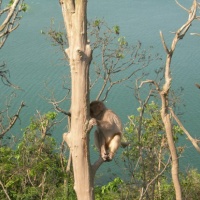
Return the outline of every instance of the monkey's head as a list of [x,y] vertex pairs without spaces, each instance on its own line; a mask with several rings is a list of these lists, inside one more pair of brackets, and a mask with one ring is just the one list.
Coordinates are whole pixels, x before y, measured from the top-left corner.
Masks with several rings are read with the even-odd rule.
[[97,118],[106,108],[103,102],[101,101],[92,101],[90,104],[90,116],[93,118]]

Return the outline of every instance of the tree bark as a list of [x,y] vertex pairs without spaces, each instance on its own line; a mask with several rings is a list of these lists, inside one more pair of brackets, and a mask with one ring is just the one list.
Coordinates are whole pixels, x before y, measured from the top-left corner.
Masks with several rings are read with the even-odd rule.
[[94,193],[93,189],[94,181],[91,168],[89,154],[89,131],[88,127],[89,123],[89,114],[88,110],[89,104],[89,67],[92,57],[92,53],[89,42],[87,40],[87,15],[86,17],[87,0],[60,0],[65,25],[67,32],[69,47],[66,51],[68,56],[71,70],[72,90],[71,97],[71,128],[70,133],[64,135],[64,138],[68,145],[70,149],[72,157],[73,168],[74,174],[74,188],[76,193],[79,200],[85,200],[94,199]]
[[[170,49],[170,51],[167,51],[166,65],[165,68],[165,85],[164,83],[163,88],[160,92],[160,95],[162,104],[161,113],[162,120],[164,124],[166,134],[169,148],[171,156],[172,161],[171,162],[171,173],[176,195],[176,200],[180,200],[182,199],[182,195],[180,183],[179,178],[179,166],[178,157],[175,144],[174,142],[172,128],[171,122],[168,105],[168,96],[171,85],[171,83],[170,66],[173,53],[175,49],[176,44],[173,49]],[[178,38],[175,38],[172,43],[173,44],[178,42]]]
[[164,124],[168,143],[172,161],[171,166],[171,173],[176,195],[176,200],[180,200],[182,199],[182,195],[180,183],[179,178],[179,165],[177,152],[173,137],[172,127],[171,123],[169,107],[168,100],[169,91],[171,87],[171,80],[172,82],[171,76],[171,72],[170,67],[173,54],[175,50],[177,44],[179,40],[183,38],[190,27],[192,22],[196,17],[197,2],[198,1],[194,0],[190,10],[187,10],[189,14],[189,16],[187,22],[180,28],[176,31],[174,38],[172,41],[171,47],[172,48],[168,49],[163,37],[162,32],[160,32],[161,39],[165,50],[167,55],[166,59],[165,72],[165,82],[161,91],[159,92],[161,99],[162,104],[161,113],[162,120]]
[[164,107],[162,107],[161,114],[162,120],[164,124],[167,138],[169,148],[171,156],[171,171],[172,179],[174,186],[176,196],[176,200],[180,200],[182,199],[182,195],[180,183],[179,178],[179,166],[178,157],[175,144],[174,143],[172,128],[171,123],[170,114],[167,112],[166,112]]

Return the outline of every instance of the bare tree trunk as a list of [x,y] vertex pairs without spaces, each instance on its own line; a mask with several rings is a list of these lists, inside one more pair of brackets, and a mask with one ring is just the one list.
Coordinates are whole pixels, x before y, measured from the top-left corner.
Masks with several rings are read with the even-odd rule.
[[182,199],[182,195],[181,188],[179,180],[179,172],[178,157],[175,144],[174,144],[172,128],[170,116],[170,109],[168,99],[169,93],[171,86],[171,82],[172,82],[170,66],[174,51],[179,40],[183,38],[190,27],[194,19],[196,19],[196,13],[197,7],[198,5],[196,0],[193,0],[193,3],[190,9],[185,8],[176,1],[177,4],[186,11],[187,11],[189,16],[187,21],[175,32],[175,35],[170,48],[169,50],[165,42],[162,32],[160,32],[161,39],[165,50],[167,55],[166,57],[165,72],[165,82],[162,89],[161,90],[159,86],[155,81],[151,80],[142,81],[139,87],[146,83],[150,83],[154,84],[160,95],[162,104],[161,113],[162,120],[164,124],[165,129],[169,148],[171,156],[172,161],[171,164],[171,170],[172,178],[175,190],[176,198],[176,200],[180,200]]
[[[161,113],[162,121],[163,121],[166,133],[168,144],[171,156],[172,161],[171,164],[171,172],[172,178],[174,185],[176,196],[176,200],[180,200],[182,199],[182,195],[181,188],[179,180],[179,170],[178,157],[174,141],[173,136],[171,121],[168,106],[168,96],[171,84],[170,66],[173,53],[174,49],[175,51],[175,45],[174,48],[169,51],[167,51],[166,65],[165,68],[165,83],[162,90],[160,92],[161,100],[162,104]],[[179,40],[177,39],[176,38],[174,42],[174,39],[172,43],[173,44]],[[161,38],[163,38],[162,35],[161,33]],[[164,44],[164,39],[163,42]]]
[[169,91],[171,87],[171,80],[172,82],[171,76],[171,72],[170,67],[173,54],[175,50],[177,44],[179,40],[183,38],[191,25],[192,21],[195,19],[196,15],[197,4],[196,0],[194,0],[192,6],[190,10],[187,10],[189,14],[189,16],[187,22],[176,32],[173,40],[170,49],[168,49],[163,37],[162,33],[160,31],[160,34],[164,48],[167,54],[166,60],[165,71],[165,84],[164,84],[162,89],[159,93],[161,98],[162,104],[161,115],[165,128],[167,139],[170,152],[172,161],[172,165],[171,170],[172,178],[175,190],[176,198],[176,200],[180,200],[182,199],[182,195],[181,188],[179,180],[179,170],[178,157],[176,149],[174,142],[172,128],[169,109],[168,100]]
[[87,18],[86,16],[87,0],[60,0],[65,25],[67,32],[69,47],[66,51],[67,56],[68,55],[70,64],[71,72],[72,85],[71,108],[71,131],[63,136],[69,147],[72,155],[72,159],[74,175],[74,188],[76,193],[79,200],[85,200],[94,199],[94,195],[93,186],[94,182],[90,163],[89,152],[89,131],[88,126],[89,114],[88,110],[89,104],[89,67],[92,57],[92,53],[89,42],[87,40]]

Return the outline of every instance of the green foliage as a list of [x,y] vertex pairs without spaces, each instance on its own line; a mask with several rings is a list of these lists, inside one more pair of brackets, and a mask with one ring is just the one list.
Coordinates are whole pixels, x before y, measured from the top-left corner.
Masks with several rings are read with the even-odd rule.
[[[131,185],[132,183],[131,191],[140,196],[139,191],[144,191],[143,196],[147,198],[149,195],[153,200],[156,191],[160,191],[158,189],[160,179],[164,179],[169,168],[169,162],[168,162],[170,155],[168,149],[167,139],[165,134],[165,130],[163,124],[160,113],[160,107],[154,102],[150,102],[152,103],[146,105],[144,109],[140,107],[136,110],[140,113],[138,116],[133,115],[129,117],[129,122],[125,129],[125,138],[130,141],[130,145],[123,153],[124,164],[129,172],[131,179]],[[178,141],[178,135],[183,132],[177,125],[173,126],[174,140],[175,142]],[[159,174],[163,171],[164,173]]]
[[[58,32],[54,30],[50,30],[48,33],[53,40],[54,41],[53,45],[59,44],[62,45],[64,44],[64,33],[60,31],[58,31]],[[45,33],[43,32],[42,32],[43,34]]]
[[99,28],[102,22],[100,19],[97,19],[93,21],[92,26],[94,27],[98,27]]
[[56,118],[57,114],[56,112],[49,112],[44,116],[49,120],[54,120]]
[[[28,5],[25,3],[21,3],[19,7],[19,11],[21,11],[26,12],[28,9]],[[14,0],[10,0],[8,4],[8,7],[12,6],[14,2]]]
[[57,113],[53,112],[49,112],[44,115],[42,116],[41,117],[38,113],[38,117],[35,117],[31,118],[31,121],[29,126],[25,128],[25,134],[28,130],[29,133],[29,131],[34,132],[32,131],[39,132],[44,136],[50,134],[50,132],[55,123],[54,122],[55,119],[57,115]]
[[200,196],[200,173],[195,169],[190,169],[187,173],[187,174],[182,176],[181,179],[181,183],[183,194],[184,199],[191,200],[198,200]]
[[[165,132],[160,113],[160,107],[154,102],[149,103],[143,108],[138,108],[139,116],[135,115],[129,116],[129,122],[125,129],[125,137],[131,143],[123,152],[123,159],[126,169],[129,173],[130,180],[125,182],[118,178],[104,186],[96,188],[96,199],[110,200],[113,199],[127,199],[136,200],[140,198],[143,199],[166,200],[174,199],[175,195],[173,183],[172,183],[169,169],[170,163],[170,157]],[[182,174],[181,181],[184,199],[198,199],[200,189],[199,185],[200,175],[197,171],[190,171],[186,174]],[[178,141],[178,136],[182,134],[180,127],[173,125],[174,141]]]
[[10,0],[8,6],[11,6],[14,2],[14,0]]
[[[186,173],[182,173],[180,177],[181,186],[183,199],[190,200],[199,200],[200,192],[200,173],[195,169],[191,169]],[[162,196],[159,198],[156,199],[163,200],[169,200],[174,199],[175,195],[173,184],[174,183],[172,183],[166,179],[162,179],[161,182],[161,186],[160,188]],[[158,193],[157,191],[156,193]]]
[[[151,152],[152,154],[154,153],[148,150],[152,150],[152,146],[155,149],[159,147],[164,133],[164,129],[160,115],[159,109],[157,105],[153,102],[152,103],[146,106],[144,115],[142,119],[138,116],[133,115],[129,117],[129,122],[125,128],[125,136],[127,140],[132,142],[131,143],[130,148],[124,151],[124,155],[129,157],[131,159],[135,160],[135,158],[137,158],[141,155],[140,152],[142,147],[142,153],[145,159],[147,154]],[[141,112],[141,108],[137,108],[138,112]]]
[[49,30],[47,31],[42,31],[44,30],[39,31],[42,32],[40,33],[44,35],[48,35],[50,38],[52,42],[52,45],[55,46],[59,46],[63,52],[65,50],[67,43],[68,45],[67,37],[63,29],[59,30],[55,29],[54,24],[55,26],[54,19],[52,19],[51,22],[51,26]]
[[[43,136],[43,129],[51,128],[57,114],[53,112],[49,112],[44,115],[37,118],[32,118],[30,125],[26,128],[22,139],[20,143],[18,144],[16,149],[12,149],[8,147],[0,147],[0,179],[10,198],[18,200],[45,199],[59,199],[61,200],[76,199],[76,197],[73,188],[73,177],[65,172],[66,160],[63,156],[61,160],[60,155],[56,149],[56,143],[54,139],[48,135]],[[0,189],[0,199],[4,200],[6,197],[4,191]]]
[[117,25],[113,27],[113,29],[116,35],[117,33],[117,36],[120,32],[120,27]]
[[26,3],[22,3],[20,6],[20,10],[24,12],[26,12],[28,9],[28,5]]
[[113,199],[118,200],[116,199],[121,199],[119,194],[120,189],[122,186],[124,182],[119,177],[115,178],[112,182],[110,182],[106,185],[100,187],[96,187],[95,190],[95,199],[98,200],[109,200]]
[[127,46],[128,44],[125,38],[126,37],[119,37],[118,40],[119,45],[122,46]]

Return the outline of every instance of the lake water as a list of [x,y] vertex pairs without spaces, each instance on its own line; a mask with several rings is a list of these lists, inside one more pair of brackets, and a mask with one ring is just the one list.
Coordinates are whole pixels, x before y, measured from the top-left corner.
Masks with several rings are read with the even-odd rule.
[[[20,22],[20,26],[15,32],[11,34],[6,43],[0,52],[0,63],[5,61],[10,72],[10,80],[15,84],[21,87],[24,91],[17,91],[17,97],[13,102],[13,107],[17,107],[22,100],[26,102],[27,107],[24,108],[21,118],[21,122],[17,124],[11,132],[12,134],[17,135],[22,134],[20,128],[28,126],[30,117],[34,115],[38,109],[42,114],[53,108],[46,101],[43,96],[49,97],[45,84],[50,88],[54,88],[57,97],[61,98],[66,94],[62,87],[62,78],[68,76],[69,69],[66,65],[61,52],[58,48],[53,47],[47,37],[41,34],[41,30],[45,31],[49,29],[51,23],[51,19],[54,19],[55,26],[62,29],[63,20],[60,6],[57,0],[27,0],[29,7],[28,11]],[[142,43],[144,47],[154,46],[154,52],[159,52],[162,56],[164,65],[165,55],[159,36],[159,31],[162,31],[169,47],[173,36],[172,32],[177,30],[187,20],[187,13],[180,8],[173,0],[155,0],[151,1],[147,0],[127,0],[123,1],[117,0],[88,0],[88,19],[100,18],[104,18],[106,22],[112,26],[115,25],[120,25],[121,34],[124,35],[129,43],[136,43],[139,39]],[[200,42],[200,37],[195,37],[187,34],[183,41],[179,41],[172,63],[172,75],[173,79],[172,88],[175,89],[181,87],[185,88],[182,95],[182,100],[186,106],[183,110],[184,114],[183,120],[185,126],[193,137],[199,137],[199,131],[200,127],[199,122],[200,112],[199,108],[200,102],[200,91],[193,85],[200,82],[200,71],[199,56],[200,50],[199,46]],[[107,105],[117,112],[121,116],[123,123],[127,123],[127,116],[131,114],[136,113],[137,103],[134,97],[134,91],[129,89],[126,85],[133,86],[134,80],[114,88],[107,100]],[[194,149],[190,143],[183,137],[180,142],[187,145],[186,151],[180,159],[181,168],[186,168],[190,166],[199,168],[200,156]],[[54,131],[53,135],[60,143],[62,134],[65,130],[63,125]],[[0,84],[1,91],[0,96],[2,98],[10,94],[13,90]],[[200,32],[200,24],[195,22],[189,32]],[[117,172],[117,167],[112,163],[107,163],[101,167],[101,171],[113,166]],[[181,3],[186,7],[191,5],[192,0],[182,0]],[[65,109],[67,110],[69,106],[66,102]],[[92,99],[96,93],[92,93]],[[3,100],[0,105],[3,106]]]

